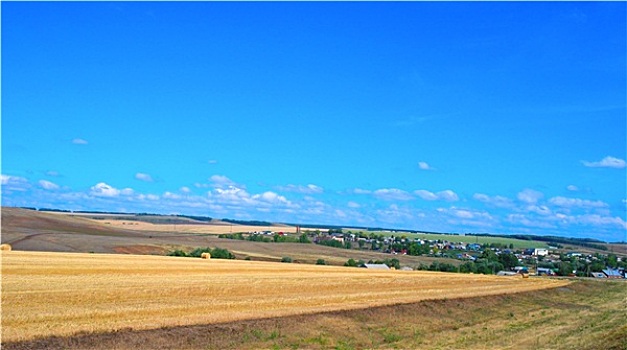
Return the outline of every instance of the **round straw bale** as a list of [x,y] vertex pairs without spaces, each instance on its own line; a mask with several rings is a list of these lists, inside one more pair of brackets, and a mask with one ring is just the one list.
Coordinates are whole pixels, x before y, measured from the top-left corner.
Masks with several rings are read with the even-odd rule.
[[0,250],[5,251],[11,251],[12,249],[11,245],[9,244],[1,244],[0,246]]
[[202,253],[201,256],[202,259],[210,259],[211,257],[210,253],[206,252],[204,253]]

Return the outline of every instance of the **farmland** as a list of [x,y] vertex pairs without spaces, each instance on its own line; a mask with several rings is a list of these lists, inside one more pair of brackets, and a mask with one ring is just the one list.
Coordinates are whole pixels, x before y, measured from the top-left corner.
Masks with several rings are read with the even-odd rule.
[[[218,238],[217,233],[233,231],[258,230],[262,229],[237,225],[211,224],[197,225],[158,225],[128,220],[117,221],[113,220],[94,220],[83,217],[75,217],[60,213],[50,213],[14,208],[2,208],[2,243],[9,243],[17,250],[34,251],[81,252],[164,255],[173,250],[178,249],[191,250],[198,247],[219,247],[227,249],[235,254],[238,259],[249,258],[253,260],[272,261],[278,262],[287,254],[297,262],[314,264],[320,258],[331,264],[341,265],[351,258],[358,260],[382,260],[390,256],[382,253],[340,249],[311,244],[270,244],[257,242],[237,241]],[[397,256],[403,265],[416,266],[423,264],[428,265],[437,260],[454,264],[459,264],[458,260],[427,257]],[[289,228],[277,226],[273,230],[289,230]],[[193,231],[201,230],[204,232],[194,232],[184,231],[188,228]]]
[[11,251],[2,254],[2,316],[3,342],[25,341],[47,336],[70,336],[79,332],[109,332],[129,328],[144,330],[166,327],[211,324],[274,317],[281,317],[335,311],[342,311],[418,302],[423,300],[464,298],[540,290],[569,285],[565,281],[407,271],[376,271],[353,268],[240,261],[128,255],[31,252]]

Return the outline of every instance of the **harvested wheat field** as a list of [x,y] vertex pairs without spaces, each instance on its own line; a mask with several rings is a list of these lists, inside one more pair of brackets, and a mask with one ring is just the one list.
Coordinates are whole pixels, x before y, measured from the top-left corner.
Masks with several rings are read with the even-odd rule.
[[204,324],[340,310],[345,310],[411,302],[429,299],[456,298],[511,293],[557,287],[569,282],[487,276],[404,271],[377,271],[355,268],[223,260],[149,256],[28,252],[14,251],[2,253],[2,341],[18,341],[53,335],[66,336],[81,332],[106,332],[131,327],[135,329],[152,329],[169,326]]

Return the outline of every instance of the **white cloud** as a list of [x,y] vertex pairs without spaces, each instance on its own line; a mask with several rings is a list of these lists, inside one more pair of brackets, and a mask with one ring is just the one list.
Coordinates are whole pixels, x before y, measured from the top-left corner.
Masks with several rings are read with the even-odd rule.
[[1,176],[0,174],[0,183],[3,185],[7,185],[11,179],[11,176],[6,175],[2,174]]
[[549,222],[535,219],[531,219],[527,216],[523,214],[509,214],[507,217],[507,221],[515,224],[519,224],[527,227],[542,228],[555,228],[555,226]]
[[596,215],[598,214],[585,214],[587,215],[576,216],[579,223],[585,224],[589,224],[601,226],[616,226],[627,230],[627,224],[622,218],[617,216],[615,217]]
[[227,201],[233,201],[240,202],[241,200],[245,200],[250,198],[250,194],[243,189],[233,186],[229,186],[231,187],[225,189],[221,188],[217,188],[212,191],[208,192],[208,196],[213,197],[220,200]]
[[48,176],[57,177],[61,175],[56,171],[47,171],[46,174]]
[[446,190],[435,193],[431,192],[427,190],[417,190],[413,192],[422,199],[431,201],[435,200],[456,201],[460,200],[457,194],[451,190]]
[[380,221],[388,223],[398,223],[405,220],[409,220],[413,218],[413,214],[411,209],[407,208],[400,207],[395,204],[391,204],[388,208],[376,210],[376,215]]
[[421,170],[435,170],[435,169],[431,167],[428,163],[421,161],[417,163],[419,164],[418,165]]
[[579,191],[579,188],[577,186],[573,185],[569,185],[565,188],[570,191],[575,192]]
[[568,198],[559,196],[549,199],[549,203],[557,206],[570,208],[574,207],[585,208],[601,208],[610,207],[607,203],[598,200],[596,201],[574,198]]
[[454,215],[460,218],[465,218],[469,219],[474,218],[474,216],[471,211],[460,209],[454,211]]
[[588,225],[600,227],[608,226],[619,227],[617,228],[627,229],[627,223],[620,217],[605,216],[596,214],[584,214],[586,215],[569,216],[565,215],[561,215],[560,218],[563,223],[570,224],[575,224]]
[[394,188],[389,189],[381,189],[374,191],[374,196],[380,199],[389,201],[398,200],[404,201],[413,199],[412,195],[405,191]]
[[513,207],[513,201],[507,197],[499,196],[489,196],[485,194],[479,193],[473,195],[474,199],[479,201],[497,207],[504,208]]
[[323,188],[313,184],[309,184],[305,186],[301,185],[296,185],[288,184],[290,185],[282,186],[277,186],[277,189],[281,191],[292,192],[304,194],[312,194],[323,193]]
[[184,193],[190,193],[191,191],[189,187],[184,186],[180,188],[180,191]]
[[135,192],[131,189],[127,188],[120,190],[113,187],[103,182],[91,187],[90,194],[95,196],[104,197],[117,197],[120,195],[131,195]]
[[430,200],[428,201],[436,200],[438,199],[437,195],[432,192],[425,190],[417,190],[413,192],[420,197],[425,200]]
[[262,194],[257,194],[252,197],[252,198],[257,200],[261,200],[268,203],[277,204],[289,204],[289,201],[283,196],[277,194],[277,193],[271,191],[267,191]]
[[607,156],[600,161],[595,162],[583,161],[582,162],[584,166],[589,167],[599,167],[616,168],[621,169],[626,167],[627,163],[622,159],[616,158],[611,156]]
[[538,206],[539,205],[530,205],[526,207],[527,211],[535,213],[543,216],[547,216],[552,214],[551,210],[546,206],[542,205]]
[[137,199],[142,200],[156,201],[160,199],[161,198],[157,195],[152,194],[148,194],[144,195],[145,194],[141,194],[137,196]]
[[359,188],[355,188],[355,189],[351,191],[355,194],[371,194],[372,192],[372,191]]
[[76,138],[72,140],[73,145],[74,144],[81,145],[87,145],[88,143],[89,142],[85,140],[80,138]]
[[3,187],[2,190],[11,191],[18,191],[22,192],[27,190],[30,186],[27,179],[22,177],[6,175],[0,175],[1,182],[0,182]]
[[438,197],[439,198],[446,201],[458,201],[459,199],[458,195],[454,192],[451,190],[445,190],[437,193]]
[[182,198],[182,196],[168,191],[167,191],[163,194],[163,198],[172,199],[177,200]]
[[153,177],[152,179],[151,175],[143,173],[137,173],[135,176],[136,179],[147,182],[153,182]]
[[353,208],[360,208],[361,206],[361,205],[355,202],[351,201],[350,200],[347,204],[348,207]]
[[39,185],[43,188],[47,190],[54,190],[59,189],[59,185],[56,184],[52,182],[45,180],[40,180],[39,183]]
[[208,179],[212,182],[211,186],[215,188],[227,188],[232,187],[245,188],[245,186],[241,185],[239,185],[227,177],[222,175],[213,175]]
[[536,204],[539,199],[543,198],[544,194],[540,192],[535,190],[530,189],[526,189],[518,193],[517,198],[521,201],[530,204]]
[[209,160],[208,163],[211,164],[216,164],[219,162],[216,160]]
[[436,212],[447,215],[450,219],[446,219],[450,224],[479,227],[492,227],[496,221],[494,217],[489,213],[485,211],[481,211],[470,208],[458,208],[453,206],[449,208],[438,208]]

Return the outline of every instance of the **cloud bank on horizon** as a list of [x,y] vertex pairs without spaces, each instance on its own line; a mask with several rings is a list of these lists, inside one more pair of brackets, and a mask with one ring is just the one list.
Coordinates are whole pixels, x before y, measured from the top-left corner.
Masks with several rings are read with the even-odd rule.
[[113,3],[11,2],[2,4],[3,82],[1,201],[4,206],[200,215],[211,217],[448,232],[477,232],[588,237],[609,241],[627,241],[626,32],[626,3],[443,3],[306,3],[120,2]]

